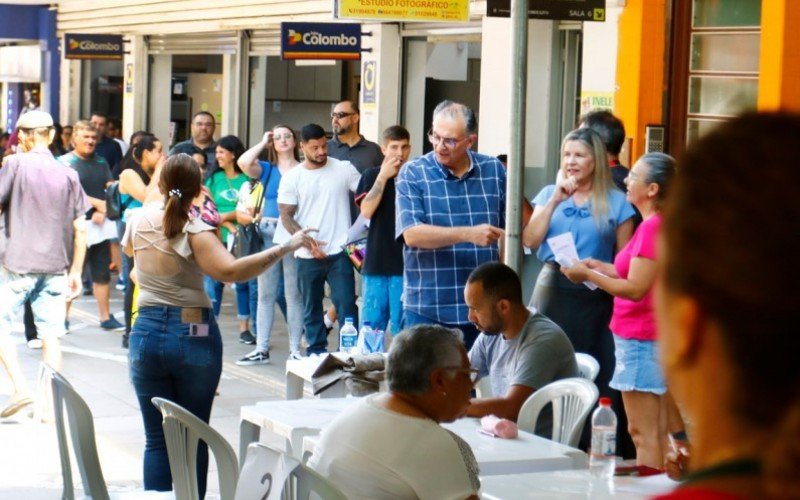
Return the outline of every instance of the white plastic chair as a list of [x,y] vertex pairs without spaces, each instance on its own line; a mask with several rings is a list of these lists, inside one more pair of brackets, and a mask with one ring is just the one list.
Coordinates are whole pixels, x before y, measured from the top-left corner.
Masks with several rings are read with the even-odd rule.
[[63,480],[62,500],[74,500],[75,496],[67,432],[67,425],[69,429],[69,436],[83,483],[84,496],[97,500],[107,500],[111,498],[123,498],[127,499],[140,498],[175,498],[171,492],[142,491],[121,493],[110,496],[105,482],[97,451],[92,413],[85,401],[63,376],[48,366],[44,365],[44,375],[49,377],[52,388],[53,406]]
[[491,380],[489,376],[487,376],[479,379],[475,386],[476,394],[478,398],[489,398],[493,396],[491,385]]
[[347,497],[335,486],[327,479],[305,465],[300,463],[291,473],[290,480],[293,490],[296,494],[291,497],[296,500],[310,500],[313,493],[313,498],[318,498],[326,500],[347,500]]
[[256,442],[248,446],[245,460],[240,473],[236,491],[235,500],[248,500],[252,499],[267,500],[276,500],[284,498],[284,488],[291,473],[300,463],[300,462],[281,451],[271,448],[265,444]]
[[187,410],[173,402],[159,397],[154,397],[151,401],[161,411],[163,418],[162,424],[166,442],[175,495],[178,500],[200,500],[197,481],[197,448],[201,439],[207,444],[216,461],[218,472],[221,500],[234,500],[239,472],[237,458],[231,445],[214,429]]
[[599,391],[593,382],[582,378],[569,378],[556,381],[536,390],[526,401],[520,410],[517,422],[519,429],[533,433],[541,411],[548,403],[552,403],[552,440],[573,447],[577,447],[585,420],[598,399]]
[[584,353],[576,353],[576,360],[581,377],[593,381],[595,381],[600,369],[599,362],[591,355]]

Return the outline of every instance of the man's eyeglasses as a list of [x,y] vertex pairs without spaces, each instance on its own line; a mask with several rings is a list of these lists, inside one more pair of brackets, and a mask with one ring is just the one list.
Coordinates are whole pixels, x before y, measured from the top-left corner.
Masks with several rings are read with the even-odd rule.
[[465,372],[469,374],[470,381],[473,385],[479,380],[480,376],[480,371],[476,369],[472,368],[468,368],[458,367],[448,366],[450,367],[442,367],[443,370],[452,371],[456,371],[464,373]]
[[430,129],[427,136],[430,143],[435,146],[441,143],[448,149],[453,149],[458,146],[458,144],[466,139],[466,137],[460,139],[450,138],[443,138],[431,130]]
[[337,112],[332,112],[331,114],[331,118],[334,119],[340,119],[351,116],[356,114],[357,113]]

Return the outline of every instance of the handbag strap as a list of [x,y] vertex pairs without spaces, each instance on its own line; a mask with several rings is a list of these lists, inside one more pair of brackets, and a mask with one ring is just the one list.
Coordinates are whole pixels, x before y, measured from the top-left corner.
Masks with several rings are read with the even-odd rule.
[[266,197],[270,178],[273,170],[275,166],[270,162],[270,168],[266,179],[263,184],[263,191],[262,196],[260,196],[256,204],[254,211],[254,216],[260,213],[263,206],[263,203]]

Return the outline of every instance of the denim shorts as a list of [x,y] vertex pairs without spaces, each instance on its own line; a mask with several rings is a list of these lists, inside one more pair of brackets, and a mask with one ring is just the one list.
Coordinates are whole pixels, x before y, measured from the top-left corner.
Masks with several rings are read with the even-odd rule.
[[62,335],[64,331],[64,322],[66,314],[66,304],[65,300],[68,290],[68,281],[66,273],[56,274],[45,274],[41,273],[19,274],[0,266],[0,335],[7,335],[11,332],[14,320],[26,300],[30,300],[35,323],[40,338],[47,339]]
[[636,391],[653,393],[659,395],[666,393],[665,381],[662,368],[656,352],[657,343],[653,341],[625,339],[613,334],[615,345],[616,364],[614,373],[609,386],[620,391]]

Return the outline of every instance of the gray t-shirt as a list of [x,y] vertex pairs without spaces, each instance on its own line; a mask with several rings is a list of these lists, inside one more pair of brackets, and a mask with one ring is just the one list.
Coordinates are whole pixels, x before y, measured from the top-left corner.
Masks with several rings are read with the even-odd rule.
[[0,170],[0,206],[3,213],[0,219],[0,263],[10,271],[22,274],[34,273],[57,274],[63,273],[69,266],[72,258],[74,233],[73,222],[91,207],[80,184],[77,173],[55,160],[48,149],[38,148],[26,153],[21,153],[7,157],[4,166]]
[[[556,380],[579,376],[574,348],[566,335],[560,327],[542,314],[535,312],[530,315],[518,336],[507,341],[502,334],[492,335],[481,333],[470,350],[469,357],[472,367],[479,370],[481,377],[490,376],[492,392],[495,397],[503,397],[511,385],[522,385],[536,390]],[[537,423],[536,433],[549,438],[551,430],[551,413],[544,410]]]

